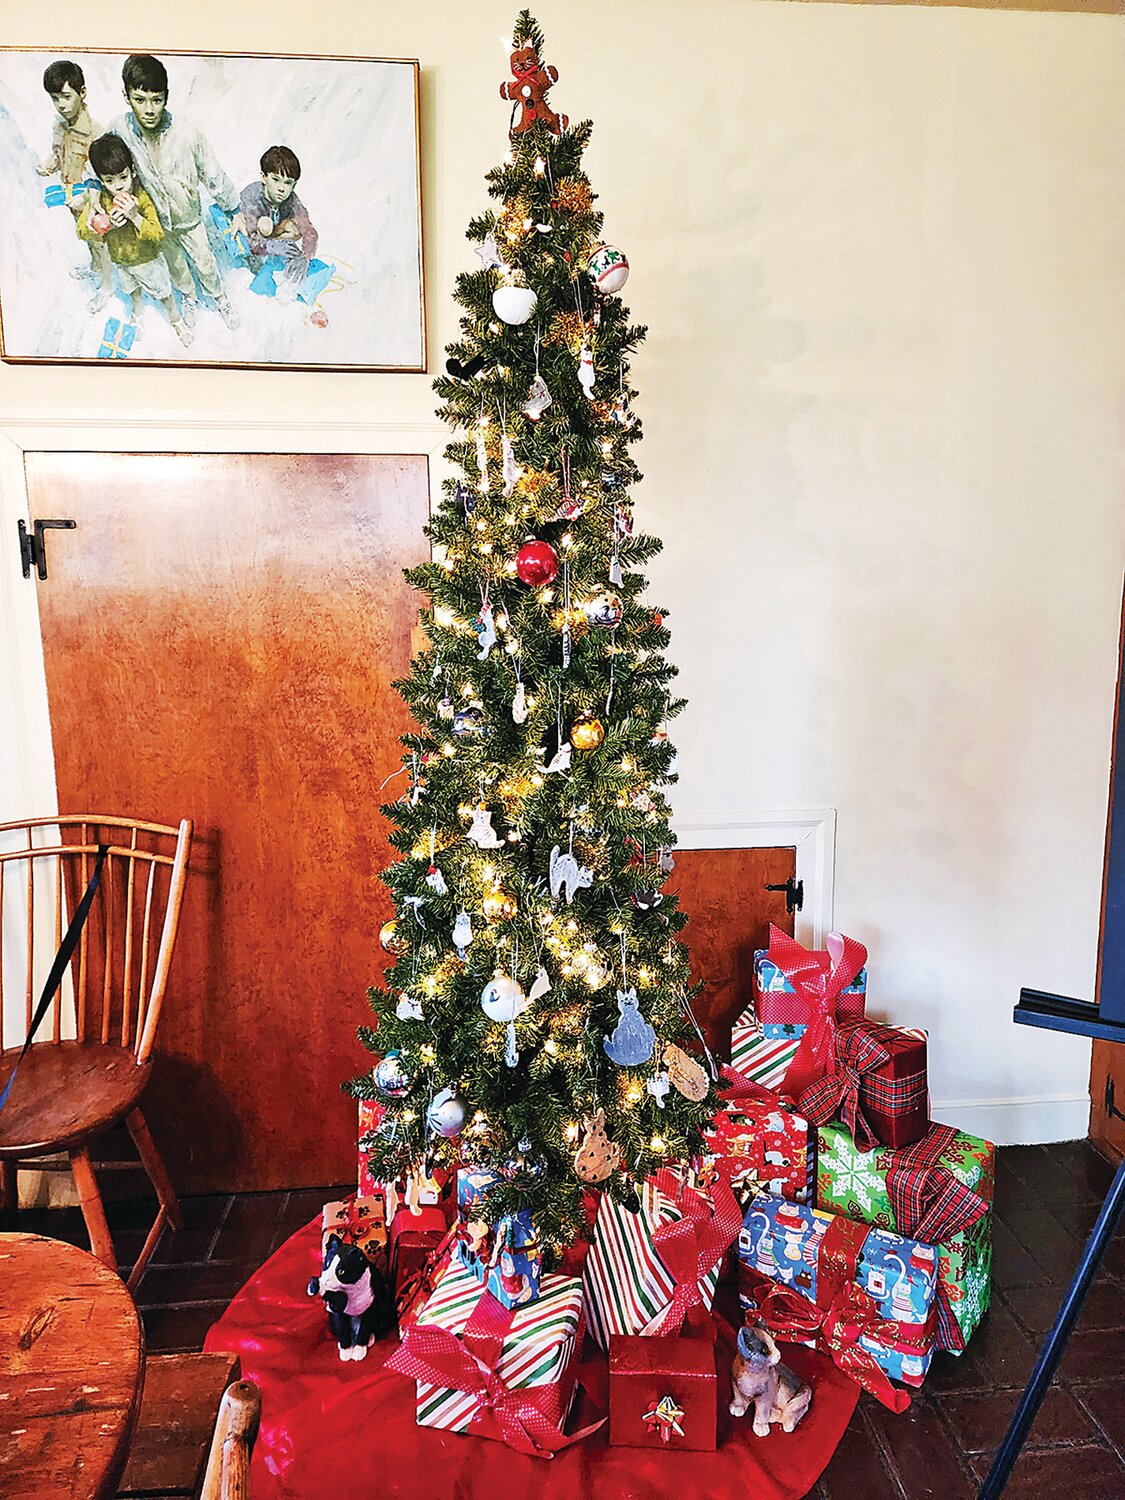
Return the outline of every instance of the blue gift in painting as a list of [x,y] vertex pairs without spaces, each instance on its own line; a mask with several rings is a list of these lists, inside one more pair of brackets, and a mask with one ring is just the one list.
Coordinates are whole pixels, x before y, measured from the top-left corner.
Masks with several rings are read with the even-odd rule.
[[69,206],[81,198],[89,191],[99,189],[100,184],[95,178],[70,184],[56,183],[47,184],[44,191],[44,202],[47,207]]
[[133,345],[136,331],[135,325],[111,316],[106,323],[96,358],[111,360],[120,360],[127,359]]
[[[890,1378],[920,1386],[932,1359],[936,1322],[937,1252],[933,1247],[875,1227],[868,1230],[858,1257],[855,1281],[868,1292],[888,1326],[885,1336],[860,1338],[860,1347],[868,1351]],[[819,1256],[824,1237],[835,1216],[806,1206],[760,1195],[748,1206],[739,1238],[739,1258],[762,1275],[790,1287],[813,1302],[817,1301]]]
[[457,1216],[456,1257],[506,1308],[520,1307],[536,1300],[539,1294],[541,1267],[541,1251],[529,1210],[502,1217],[494,1227],[474,1212],[484,1195],[501,1180],[499,1174],[488,1169],[467,1167],[459,1169],[457,1180]]
[[215,203],[209,205],[209,212],[216,238],[221,246],[222,255],[230,268],[242,268],[248,266],[249,244],[244,234],[233,226],[232,216],[228,214]]

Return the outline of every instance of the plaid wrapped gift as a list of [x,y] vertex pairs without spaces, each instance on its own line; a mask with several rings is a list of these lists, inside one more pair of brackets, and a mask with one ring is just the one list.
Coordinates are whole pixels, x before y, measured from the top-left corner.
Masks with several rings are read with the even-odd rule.
[[815,1192],[816,1170],[816,1135],[808,1120],[782,1103],[765,1100],[739,1099],[720,1110],[702,1135],[709,1155],[695,1179],[695,1186],[710,1189],[714,1180],[714,1158],[731,1159],[731,1185],[745,1202],[747,1189],[798,1202],[812,1202]]
[[716,1447],[718,1390],[715,1347],[711,1340],[679,1337],[631,1337],[614,1335],[609,1346],[609,1444],[616,1446],[644,1447],[670,1451],[714,1451]]
[[727,1176],[721,1168],[710,1200],[693,1188],[682,1185],[675,1174],[665,1168],[643,1184],[639,1211],[633,1214],[604,1193],[583,1275],[586,1314],[592,1335],[604,1350],[612,1334],[644,1335],[679,1333],[689,1312],[698,1307],[708,1312],[713,1304],[721,1262],[737,1233],[742,1216]]
[[[769,1293],[769,1306],[785,1312],[786,1331],[770,1322],[780,1336],[816,1346],[820,1335],[845,1334],[849,1322],[855,1327],[854,1347],[889,1376],[910,1385],[921,1385],[932,1358],[936,1328],[937,1251],[930,1245],[801,1205],[761,1196],[750,1203],[739,1238],[740,1296],[744,1306],[756,1305],[766,1315],[761,1296],[754,1293],[764,1284],[777,1284],[788,1296]],[[814,1305],[816,1317],[793,1302],[793,1295]]]
[[404,1334],[402,1344],[383,1368],[413,1377],[416,1382],[416,1419],[419,1425],[494,1438],[532,1456],[546,1456],[585,1436],[593,1426],[565,1439],[561,1433],[575,1392],[577,1360],[584,1334],[581,1282],[556,1272],[543,1277],[539,1299],[521,1309],[504,1309],[462,1264],[451,1260],[419,1316]]
[[935,1244],[938,1252],[938,1347],[959,1354],[989,1308],[992,1255],[992,1205],[995,1182],[995,1147],[989,1142],[935,1123],[922,1140],[907,1148],[861,1152],[841,1125],[832,1123],[819,1129],[817,1207]]
[[879,1144],[903,1148],[922,1138],[930,1126],[925,1030],[895,1028],[866,1018],[838,1025],[835,1047],[835,1069],[802,1092],[798,1106],[817,1126],[841,1118],[861,1150],[870,1150]]
[[754,976],[755,999],[733,1026],[731,1062],[750,1082],[794,1095],[831,1069],[836,1020],[862,1017],[866,992],[865,947],[839,933],[829,933],[824,951],[811,952],[771,924],[769,949],[755,953]]
[[336,1234],[343,1242],[358,1246],[385,1276],[388,1268],[388,1235],[383,1198],[374,1196],[330,1202],[322,1209],[322,1252],[329,1235]]
[[487,1169],[461,1166],[457,1174],[457,1222],[456,1257],[506,1308],[520,1307],[538,1297],[541,1272],[541,1248],[530,1214],[526,1209],[505,1216],[494,1226],[477,1215],[477,1206],[488,1191],[501,1181],[500,1174]]

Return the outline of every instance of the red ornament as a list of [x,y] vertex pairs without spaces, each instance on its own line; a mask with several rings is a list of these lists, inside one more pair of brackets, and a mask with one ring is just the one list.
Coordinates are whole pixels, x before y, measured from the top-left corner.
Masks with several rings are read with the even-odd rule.
[[516,572],[521,581],[530,586],[538,586],[549,583],[556,577],[559,569],[558,555],[550,544],[541,540],[530,540],[524,544],[516,554]]

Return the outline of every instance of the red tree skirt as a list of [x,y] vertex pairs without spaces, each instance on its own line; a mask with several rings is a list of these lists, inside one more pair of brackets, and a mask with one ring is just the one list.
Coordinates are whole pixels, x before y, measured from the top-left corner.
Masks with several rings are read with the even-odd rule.
[[[340,1362],[320,1301],[306,1295],[307,1280],[320,1268],[320,1219],[291,1237],[245,1285],[207,1336],[206,1349],[239,1354],[243,1375],[260,1385],[263,1401],[261,1430],[253,1460],[252,1492],[256,1500],[317,1500],[346,1495],[406,1496],[416,1500],[579,1500],[658,1500],[685,1495],[718,1496],[754,1495],[755,1500],[800,1500],[816,1482],[839,1443],[854,1411],[859,1389],[827,1359],[801,1347],[786,1346],[785,1360],[815,1388],[811,1411],[794,1435],[775,1428],[765,1440],[753,1436],[750,1416],[735,1420],[728,1415],[730,1348],[719,1345],[720,1448],[715,1454],[608,1447],[605,1428],[549,1461],[523,1456],[497,1442],[416,1426],[413,1383],[380,1367],[398,1343],[395,1334],[384,1338],[362,1362]],[[583,1396],[567,1427],[597,1419],[598,1413]]]

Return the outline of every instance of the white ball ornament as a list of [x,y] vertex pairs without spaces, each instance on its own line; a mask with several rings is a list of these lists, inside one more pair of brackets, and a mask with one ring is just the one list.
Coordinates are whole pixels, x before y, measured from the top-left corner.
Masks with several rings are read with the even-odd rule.
[[484,988],[481,998],[482,1010],[490,1020],[505,1024],[513,1021],[525,1011],[531,1003],[519,983],[509,975],[497,973]]
[[628,280],[630,268],[628,259],[622,250],[615,246],[603,244],[594,251],[589,260],[589,272],[595,284],[600,291],[607,294],[613,294],[622,289]]
[[493,308],[499,318],[504,322],[511,325],[520,325],[526,323],[537,310],[537,297],[534,291],[527,287],[515,285],[505,285],[499,287],[493,292],[492,299]]
[[426,1117],[429,1128],[436,1134],[448,1140],[456,1136],[462,1131],[466,1115],[466,1107],[464,1101],[455,1095],[450,1087],[439,1092],[430,1103]]

